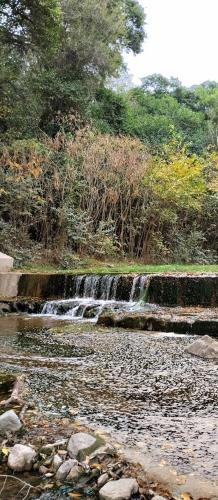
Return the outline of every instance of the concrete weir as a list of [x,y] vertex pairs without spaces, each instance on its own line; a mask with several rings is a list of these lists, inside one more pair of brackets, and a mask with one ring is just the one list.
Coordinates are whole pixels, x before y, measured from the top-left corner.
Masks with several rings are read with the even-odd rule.
[[128,301],[134,299],[167,307],[195,307],[199,306],[207,308],[213,308],[218,307],[218,274],[159,274],[137,275],[130,274],[110,275],[87,275],[53,274],[0,273],[0,297],[5,298],[22,298],[47,300],[58,299],[67,299],[77,296],[81,297],[90,296],[96,299],[101,298]]

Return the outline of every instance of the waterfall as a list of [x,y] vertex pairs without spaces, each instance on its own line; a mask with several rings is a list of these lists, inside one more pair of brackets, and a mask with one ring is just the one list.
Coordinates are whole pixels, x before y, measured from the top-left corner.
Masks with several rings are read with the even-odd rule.
[[56,316],[68,319],[81,320],[85,319],[91,321],[95,321],[103,310],[110,310],[119,311],[129,310],[143,306],[140,302],[144,295],[147,279],[147,275],[138,275],[133,277],[130,275],[80,275],[74,277],[68,285],[68,296],[72,297],[59,300],[48,301],[44,305],[41,314],[44,315]]
[[83,275],[74,277],[74,293],[71,295],[76,298],[90,298],[104,300],[119,300],[117,297],[117,288],[119,280],[122,277],[119,275]]
[[75,297],[80,297],[80,291],[82,283],[85,278],[85,276],[77,276],[75,279],[76,286],[75,289]]
[[130,300],[131,302],[138,301],[143,298],[143,294],[145,290],[145,286],[147,279],[147,275],[139,275],[135,277],[134,277],[131,291],[130,296]]
[[[89,298],[101,300],[124,300],[119,296],[122,295],[123,280],[127,278],[123,275],[84,275],[80,276],[74,276],[74,293],[72,293],[72,297],[79,298]],[[146,279],[147,281],[147,275],[138,275],[132,278],[128,277],[129,281],[127,285],[129,292],[127,293],[128,297],[124,299],[132,302],[138,301],[143,297],[143,293],[145,289]],[[118,290],[118,284],[119,286],[119,293]]]

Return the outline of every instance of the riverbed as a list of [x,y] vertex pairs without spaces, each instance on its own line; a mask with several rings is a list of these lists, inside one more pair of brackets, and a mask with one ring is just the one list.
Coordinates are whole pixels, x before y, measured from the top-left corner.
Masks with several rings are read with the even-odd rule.
[[[47,318],[15,315],[0,318],[1,351],[0,356],[1,369],[16,373],[27,373],[30,396],[37,406],[47,417],[66,416],[96,428],[101,428],[109,432],[120,442],[129,446],[137,446],[143,452],[152,455],[154,462],[170,464],[183,474],[196,473],[213,480],[217,478],[216,446],[217,426],[217,397],[218,391],[217,364],[213,361],[204,360],[185,353],[183,348],[193,341],[193,336],[143,332],[100,328],[93,324],[84,322],[74,323]],[[64,349],[59,356],[58,342],[64,343]],[[25,332],[30,334],[30,338],[25,339]],[[53,337],[56,342],[54,346],[52,341]]]

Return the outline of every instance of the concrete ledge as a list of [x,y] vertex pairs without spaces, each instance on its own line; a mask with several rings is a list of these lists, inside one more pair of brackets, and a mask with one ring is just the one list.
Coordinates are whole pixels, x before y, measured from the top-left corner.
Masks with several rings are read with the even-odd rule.
[[13,269],[14,259],[11,257],[5,254],[0,252],[0,272],[7,272]]
[[[147,275],[142,300],[162,306],[173,307],[179,306],[184,307],[194,307],[198,306],[205,307],[214,308],[218,307],[218,274],[191,275],[178,273],[171,275],[159,274]],[[14,273],[0,273],[0,297],[5,298],[21,297],[32,298],[38,298],[43,300],[62,299],[74,298],[77,292],[78,276],[69,274],[48,274]],[[131,274],[126,275],[119,275],[116,292],[116,300],[128,301],[130,297],[134,278],[137,275]],[[79,296],[83,297],[85,275],[83,274]],[[100,298],[97,292],[96,299]]]

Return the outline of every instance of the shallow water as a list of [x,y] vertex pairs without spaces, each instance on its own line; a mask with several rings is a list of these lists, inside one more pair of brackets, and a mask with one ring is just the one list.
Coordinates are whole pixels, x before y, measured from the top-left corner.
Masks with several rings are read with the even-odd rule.
[[[28,375],[30,394],[40,409],[48,416],[70,416],[93,426],[104,428],[127,445],[138,445],[142,451],[151,453],[156,461],[165,460],[184,473],[196,472],[213,480],[217,475],[216,450],[218,377],[216,363],[191,356],[184,352],[184,347],[193,341],[193,337],[180,335],[106,329],[100,328],[91,323],[71,323],[57,320],[53,318],[8,316],[0,318],[0,334],[1,342],[0,367],[14,373],[24,372]],[[60,332],[67,323],[67,333],[57,335],[47,334],[45,329],[61,326]],[[28,338],[16,334],[19,332],[33,332]]]

